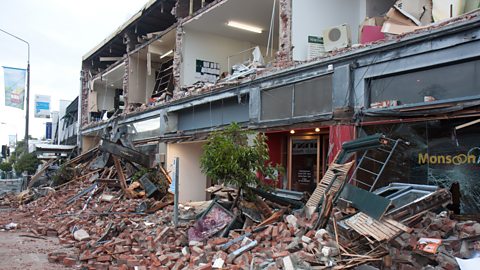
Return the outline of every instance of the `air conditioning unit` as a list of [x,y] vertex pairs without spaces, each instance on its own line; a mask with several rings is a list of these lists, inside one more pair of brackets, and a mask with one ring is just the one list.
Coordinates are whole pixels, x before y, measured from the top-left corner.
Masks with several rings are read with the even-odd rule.
[[324,30],[323,34],[324,46],[326,51],[332,51],[336,49],[345,48],[350,46],[351,44],[351,33],[350,28],[347,24],[343,24],[338,26],[329,28],[325,30]]

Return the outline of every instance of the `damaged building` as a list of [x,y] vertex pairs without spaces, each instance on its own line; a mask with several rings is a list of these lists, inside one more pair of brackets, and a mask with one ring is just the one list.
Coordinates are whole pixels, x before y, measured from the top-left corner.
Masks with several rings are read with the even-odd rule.
[[[311,269],[470,270],[478,268],[480,248],[479,186],[480,147],[476,138],[480,128],[480,1],[340,0],[153,0],[83,57],[80,96],[68,108],[67,126],[75,126],[78,120],[80,155],[70,158],[49,158],[29,180],[25,191],[0,197],[0,207],[10,207],[9,214],[0,216],[0,228],[7,230],[27,229],[30,238],[56,237],[75,251],[49,252],[48,262],[86,269],[285,269],[290,270]],[[233,169],[212,162],[218,174],[205,169],[205,160],[228,160]],[[230,147],[222,153],[209,149],[217,141]],[[250,153],[252,143],[262,149],[258,155]],[[246,159],[254,156],[255,162]]]
[[[174,157],[180,157],[180,176],[182,200],[206,199],[203,190],[210,184],[199,168],[199,159],[208,134],[232,122],[237,122],[250,129],[267,133],[271,162],[283,165],[286,170],[277,183],[277,188],[303,192],[312,192],[345,141],[380,132],[410,142],[409,147],[400,148],[392,153],[392,162],[399,161],[402,169],[392,165],[385,168],[388,176],[378,180],[377,186],[384,186],[391,182],[440,185],[448,187],[457,182],[462,192],[462,208],[466,211],[479,210],[474,200],[478,191],[474,184],[477,179],[479,150],[474,138],[478,131],[477,117],[478,85],[477,13],[473,4],[453,8],[447,15],[439,1],[397,1],[312,1],[292,0],[238,1],[151,1],[138,13],[84,57],[82,66],[81,119],[82,150],[86,151],[98,143],[103,129],[113,121],[120,126],[126,126],[130,137],[139,149],[144,149],[156,157],[168,169]],[[364,187],[373,185],[371,175],[364,171],[359,173],[365,180]],[[369,172],[378,171],[379,163],[367,165]],[[434,162],[444,160],[447,155],[450,162]]]

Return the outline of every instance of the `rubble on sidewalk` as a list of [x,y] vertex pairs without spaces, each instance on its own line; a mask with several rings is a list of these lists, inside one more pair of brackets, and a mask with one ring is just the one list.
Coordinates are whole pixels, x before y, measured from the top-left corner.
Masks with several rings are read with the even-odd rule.
[[[5,196],[0,202],[16,209],[9,215],[0,218],[0,227],[11,229],[12,225],[29,231],[32,236],[58,237],[61,244],[75,247],[77,252],[48,254],[49,261],[83,269],[354,269],[362,265],[368,265],[369,269],[458,269],[457,259],[473,259],[480,250],[480,222],[459,219],[460,215],[453,215],[444,208],[453,200],[448,190],[429,186],[421,195],[394,200],[390,198],[388,188],[396,187],[400,190],[409,190],[408,184],[394,184],[374,192],[362,190],[369,199],[376,196],[389,201],[387,209],[380,205],[374,217],[368,214],[374,207],[367,201],[353,197],[343,191],[349,188],[348,175],[353,163],[347,162],[349,154],[365,148],[371,149],[385,144],[385,137],[376,135],[345,145],[311,197],[298,200],[282,197],[281,193],[257,189],[252,190],[253,197],[243,197],[236,200],[237,190],[223,186],[213,186],[206,190],[217,198],[210,201],[184,203],[180,205],[180,222],[177,228],[173,225],[173,196],[168,190],[171,180],[167,172],[160,167],[146,168],[115,154],[116,145],[110,145],[107,152],[98,148],[65,163],[71,170],[73,177],[54,187],[48,187],[51,191],[25,200],[25,194],[32,194],[31,190],[17,197]],[[142,163],[150,162],[144,156]]]

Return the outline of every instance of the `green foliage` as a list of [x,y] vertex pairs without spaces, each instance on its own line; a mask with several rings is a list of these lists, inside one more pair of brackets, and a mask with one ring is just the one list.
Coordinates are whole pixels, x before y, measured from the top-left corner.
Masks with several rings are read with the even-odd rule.
[[210,136],[207,143],[204,147],[204,151],[201,157],[201,168],[203,172],[215,182],[219,182],[238,187],[239,189],[243,189],[249,186],[263,186],[257,175],[257,171],[263,175],[276,180],[275,173],[284,170],[278,166],[274,167],[266,162],[269,160],[269,150],[266,142],[267,138],[264,134],[259,134],[254,137],[250,146],[248,142],[249,135],[255,135],[253,131],[242,130],[237,123],[233,123],[223,131],[217,131]]
[[12,164],[9,162],[4,162],[0,163],[0,170],[4,172],[8,172],[12,171]]
[[74,175],[74,168],[73,168],[70,166],[64,164],[59,167],[59,168],[52,177],[53,182],[53,186],[58,186],[68,182],[69,181],[73,179]]
[[37,167],[40,162],[37,158],[35,154],[31,153],[25,153],[27,154],[22,154],[16,158],[14,166],[16,172],[19,173],[26,171],[30,174],[34,174],[36,171]]

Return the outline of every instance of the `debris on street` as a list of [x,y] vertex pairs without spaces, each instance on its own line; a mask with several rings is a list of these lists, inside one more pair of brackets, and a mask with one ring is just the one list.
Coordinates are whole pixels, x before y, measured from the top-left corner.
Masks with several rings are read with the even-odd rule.
[[[172,180],[165,170],[157,166],[147,168],[115,153],[116,145],[110,143],[107,150],[102,146],[68,161],[61,166],[71,168],[71,178],[56,186],[40,186],[15,195],[2,196],[1,204],[16,210],[0,219],[0,225],[5,230],[27,230],[32,237],[59,237],[61,245],[75,247],[76,253],[48,255],[51,262],[61,263],[68,267],[81,266],[85,269],[351,269],[367,264],[374,269],[421,269],[459,269],[457,261],[473,259],[480,250],[480,223],[454,215],[446,209],[453,199],[448,190],[430,186],[419,186],[395,183],[372,192],[353,186],[349,181],[353,162],[347,162],[352,154],[366,148],[370,151],[383,147],[389,139],[380,134],[343,144],[343,149],[318,185],[316,190],[306,201],[284,198],[279,192],[256,189],[254,198],[235,200],[237,192],[234,188],[218,185],[206,189],[216,199],[209,201],[180,204],[180,221],[177,229],[173,224],[173,195],[168,191]],[[428,190],[423,195],[394,200],[384,190],[393,187],[411,190]],[[141,157],[138,161],[147,164],[149,158]]]

